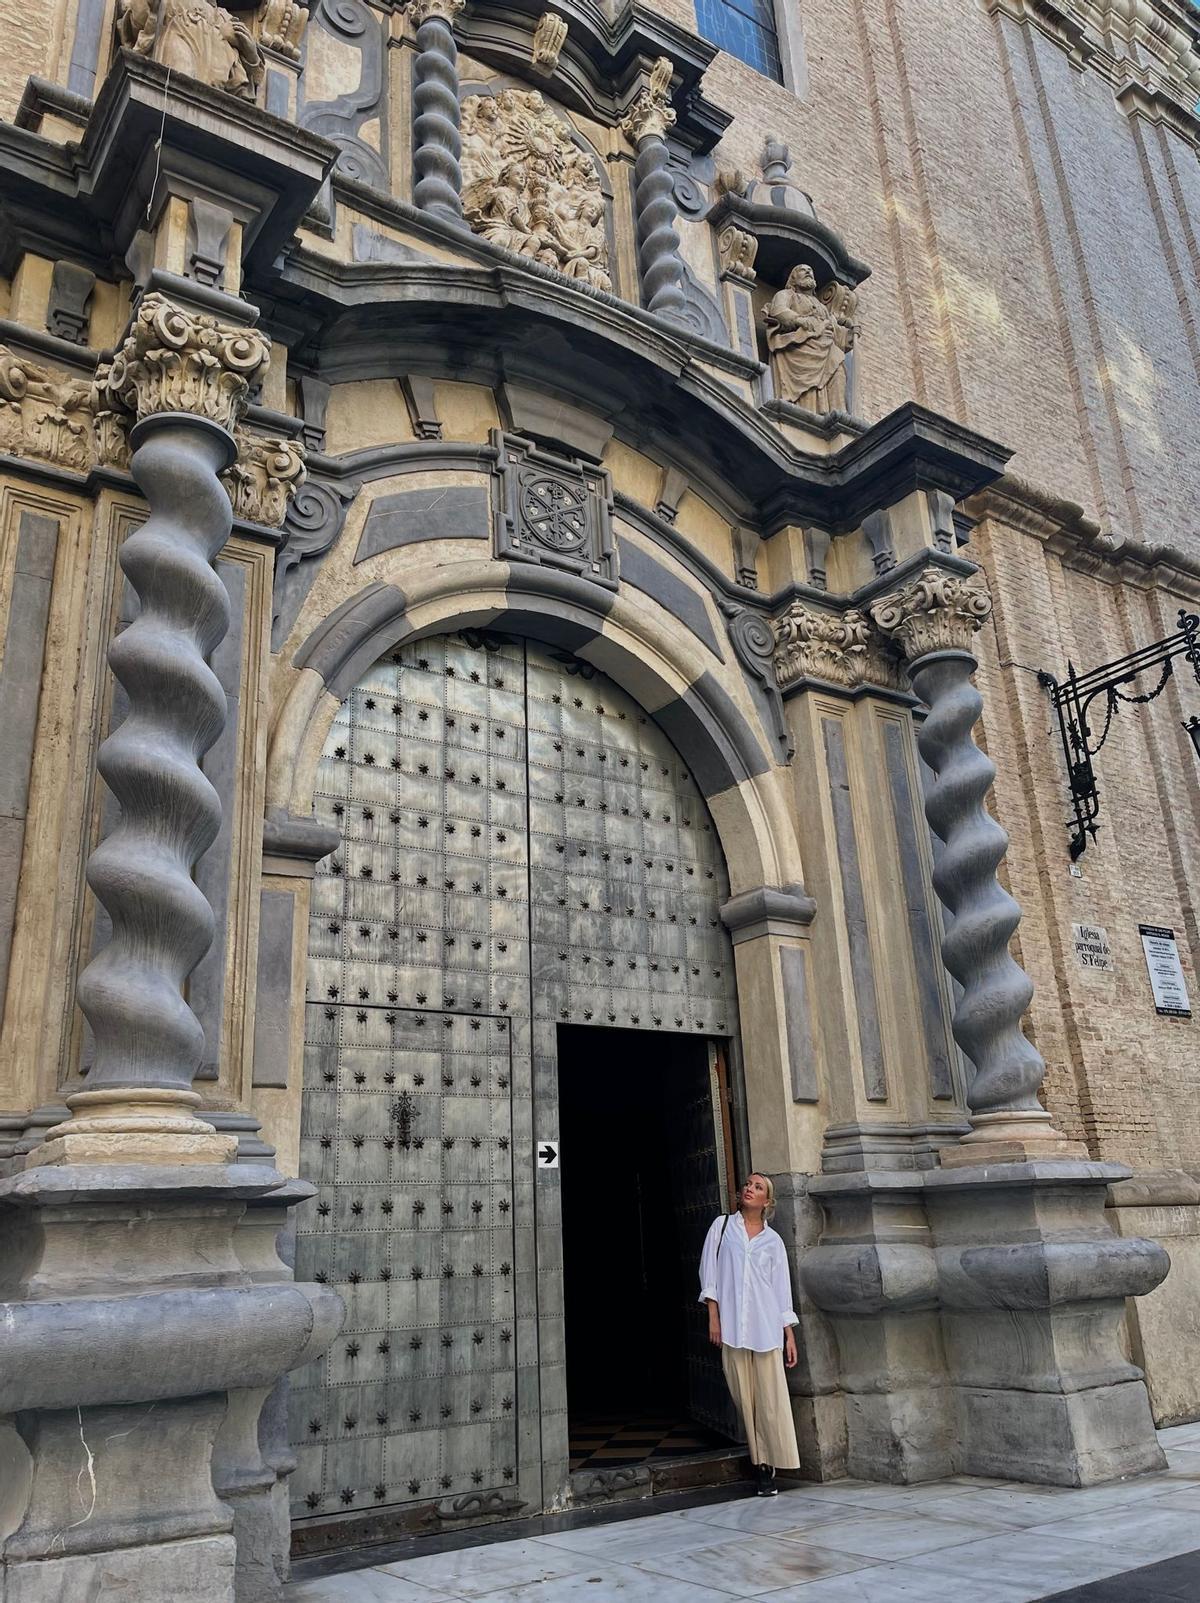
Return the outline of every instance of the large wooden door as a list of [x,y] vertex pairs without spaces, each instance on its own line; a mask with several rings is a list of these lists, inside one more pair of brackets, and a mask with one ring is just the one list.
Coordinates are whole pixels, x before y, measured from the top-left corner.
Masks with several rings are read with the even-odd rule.
[[[373,666],[337,712],[319,766],[314,812],[342,832],[343,847],[317,869],[310,912],[300,1168],[319,1193],[299,1214],[296,1274],[334,1284],[347,1302],[346,1326],[325,1357],[292,1377],[290,1427],[299,1465],[292,1481],[294,1519],[303,1523],[433,1506],[441,1519],[538,1508],[565,1478],[565,1448],[547,1422],[566,1418],[563,1367],[545,1356],[562,1342],[551,1284],[557,1266],[537,1234],[553,1227],[549,1193],[535,1206],[534,1135],[554,1126],[555,1034],[562,1021],[725,1038],[737,1028],[731,949],[718,912],[729,890],[715,829],[687,768],[661,732],[622,691],[571,657],[520,641],[469,634],[406,645]],[[680,1109],[681,1160],[696,1179],[701,1144],[716,1163],[712,1099],[705,1138],[699,1109]],[[716,1201],[710,1176],[697,1216]],[[706,1382],[697,1404],[714,1416]]]

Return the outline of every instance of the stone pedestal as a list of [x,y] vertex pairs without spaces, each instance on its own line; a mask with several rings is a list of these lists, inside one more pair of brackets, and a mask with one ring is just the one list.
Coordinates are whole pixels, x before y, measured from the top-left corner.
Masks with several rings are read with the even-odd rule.
[[1040,1161],[934,1172],[926,1177],[926,1204],[935,1245],[947,1362],[958,1399],[959,1472],[1080,1486],[1163,1467],[1142,1372],[1126,1356],[1123,1339],[1125,1299],[1150,1292],[1166,1277],[1170,1258],[1155,1242],[1117,1237],[1105,1215],[1108,1185],[1130,1173],[1118,1164]]
[[828,1314],[838,1338],[849,1435],[848,1471],[872,1479],[913,1482],[964,1473],[1080,1487],[1162,1466],[1142,1372],[1127,1359],[1124,1342],[1125,1299],[1151,1292],[1168,1273],[1168,1255],[1154,1242],[1116,1237],[1104,1215],[1108,1185],[1129,1173],[1118,1166],[1084,1161],[1042,1161],[912,1172],[879,1171],[822,1177],[809,1187],[826,1207],[827,1229],[801,1263],[800,1278],[807,1295]]
[[[237,1588],[239,1509],[221,1494],[253,1491],[256,1454],[246,1443],[256,1430],[260,1405],[281,1374],[323,1352],[341,1320],[341,1299],[322,1287],[254,1277],[238,1251],[247,1210],[283,1189],[284,1181],[274,1170],[249,1166],[123,1166],[107,1164],[36,1167],[0,1183],[0,1321],[5,1331],[0,1393],[5,1469],[0,1531],[6,1603],[53,1603],[110,1595],[128,1603],[227,1603],[272,1595]],[[282,1191],[279,1212],[310,1189],[295,1182]],[[261,1492],[269,1500],[277,1477],[267,1472]]]
[[867,1479],[906,1483],[935,1479],[954,1472],[955,1421],[940,1327],[936,1262],[923,1196],[924,1173],[908,1171],[877,1171],[824,1176],[810,1183],[810,1191],[825,1207],[827,1224],[819,1242],[801,1261],[799,1278],[805,1294],[829,1316],[838,1344],[848,1432],[847,1473]]

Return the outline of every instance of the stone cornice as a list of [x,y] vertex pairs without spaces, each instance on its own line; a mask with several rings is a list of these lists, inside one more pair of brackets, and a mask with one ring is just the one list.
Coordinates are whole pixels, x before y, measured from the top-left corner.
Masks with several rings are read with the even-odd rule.
[[1109,583],[1124,583],[1143,589],[1160,588],[1188,600],[1200,599],[1200,559],[1175,545],[1108,536],[1077,504],[1054,496],[1012,474],[1007,474],[966,500],[962,509],[975,521],[991,520],[1029,535],[1044,543],[1066,566]]
[[1032,26],[1060,47],[1078,68],[1095,71],[1115,88],[1118,100],[1128,112],[1145,114],[1145,106],[1157,103],[1173,108],[1160,116],[1191,142],[1196,141],[1195,105],[1200,93],[1200,31],[1190,7],[1171,0],[985,0],[986,10]]

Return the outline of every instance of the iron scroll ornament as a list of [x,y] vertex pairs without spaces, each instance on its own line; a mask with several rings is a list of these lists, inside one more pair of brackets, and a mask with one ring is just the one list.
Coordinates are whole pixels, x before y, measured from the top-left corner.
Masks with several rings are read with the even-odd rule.
[[[1093,760],[1104,745],[1121,704],[1142,705],[1157,699],[1173,676],[1175,658],[1182,656],[1191,667],[1196,681],[1200,686],[1200,615],[1180,609],[1177,633],[1079,676],[1070,662],[1064,683],[1045,671],[1038,673],[1038,683],[1049,692],[1057,716],[1067,772],[1073,814],[1066,824],[1071,836],[1069,851],[1072,862],[1077,860],[1097,833],[1100,798]],[[1120,689],[1155,668],[1161,669],[1158,683],[1144,693],[1122,694]],[[1096,702],[1102,697],[1104,706],[1103,726],[1097,735],[1089,719]]]

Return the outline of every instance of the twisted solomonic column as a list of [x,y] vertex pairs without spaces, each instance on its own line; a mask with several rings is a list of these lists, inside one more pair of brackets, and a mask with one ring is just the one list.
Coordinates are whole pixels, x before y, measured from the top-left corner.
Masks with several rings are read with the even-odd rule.
[[953,1019],[953,1035],[977,1070],[967,1093],[973,1131],[963,1142],[961,1158],[948,1149],[949,1161],[970,1162],[1038,1155],[1075,1155],[1084,1149],[1058,1135],[1037,1096],[1046,1070],[1043,1058],[1022,1033],[1020,1022],[1032,999],[1033,985],[1007,949],[1021,917],[1019,906],[999,884],[995,873],[1005,854],[1009,838],[983,805],[997,771],[971,735],[983,702],[971,679],[978,663],[970,648],[974,635],[991,613],[988,595],[959,576],[931,567],[900,591],[875,603],[870,612],[877,627],[901,648],[916,693],[930,709],[917,734],[919,751],[935,777],[926,797],[926,817],[944,848],[933,874],[934,888],[951,917],[941,945],[945,966],[963,989]]
[[417,25],[413,88],[413,128],[414,202],[418,208],[450,221],[463,220],[460,121],[458,90],[458,54],[452,26],[453,19],[462,11],[466,0],[411,0],[410,12]]
[[76,997],[95,1034],[95,1056],[85,1091],[67,1098],[73,1118],[49,1133],[34,1162],[215,1162],[231,1157],[237,1141],[195,1118],[192,1080],[202,1056],[203,1030],[184,997],[183,984],[213,939],[213,911],[192,877],[192,868],[219,832],[220,798],[198,765],[225,725],[226,696],[206,659],[228,631],[230,604],[213,562],[232,528],[229,496],[218,476],[236,457],[233,428],[253,379],[266,367],[270,344],[264,335],[177,307],[157,292],[142,298],[130,331],[103,379],[101,403],[134,416],[131,471],[149,506],[149,518],[123,544],[119,559],[138,601],[137,617],[109,646],[108,663],[127,696],[128,714],[99,748],[98,770],[122,806],[119,821],[89,858],[87,881],[111,918],[112,937],[79,978]]
[[665,56],[655,64],[648,88],[643,89],[621,123],[621,129],[637,150],[635,169],[635,200],[639,249],[639,264],[644,306],[650,312],[682,322],[686,304],[678,236],[675,231],[676,206],[665,135],[677,119],[669,100],[672,64]]

